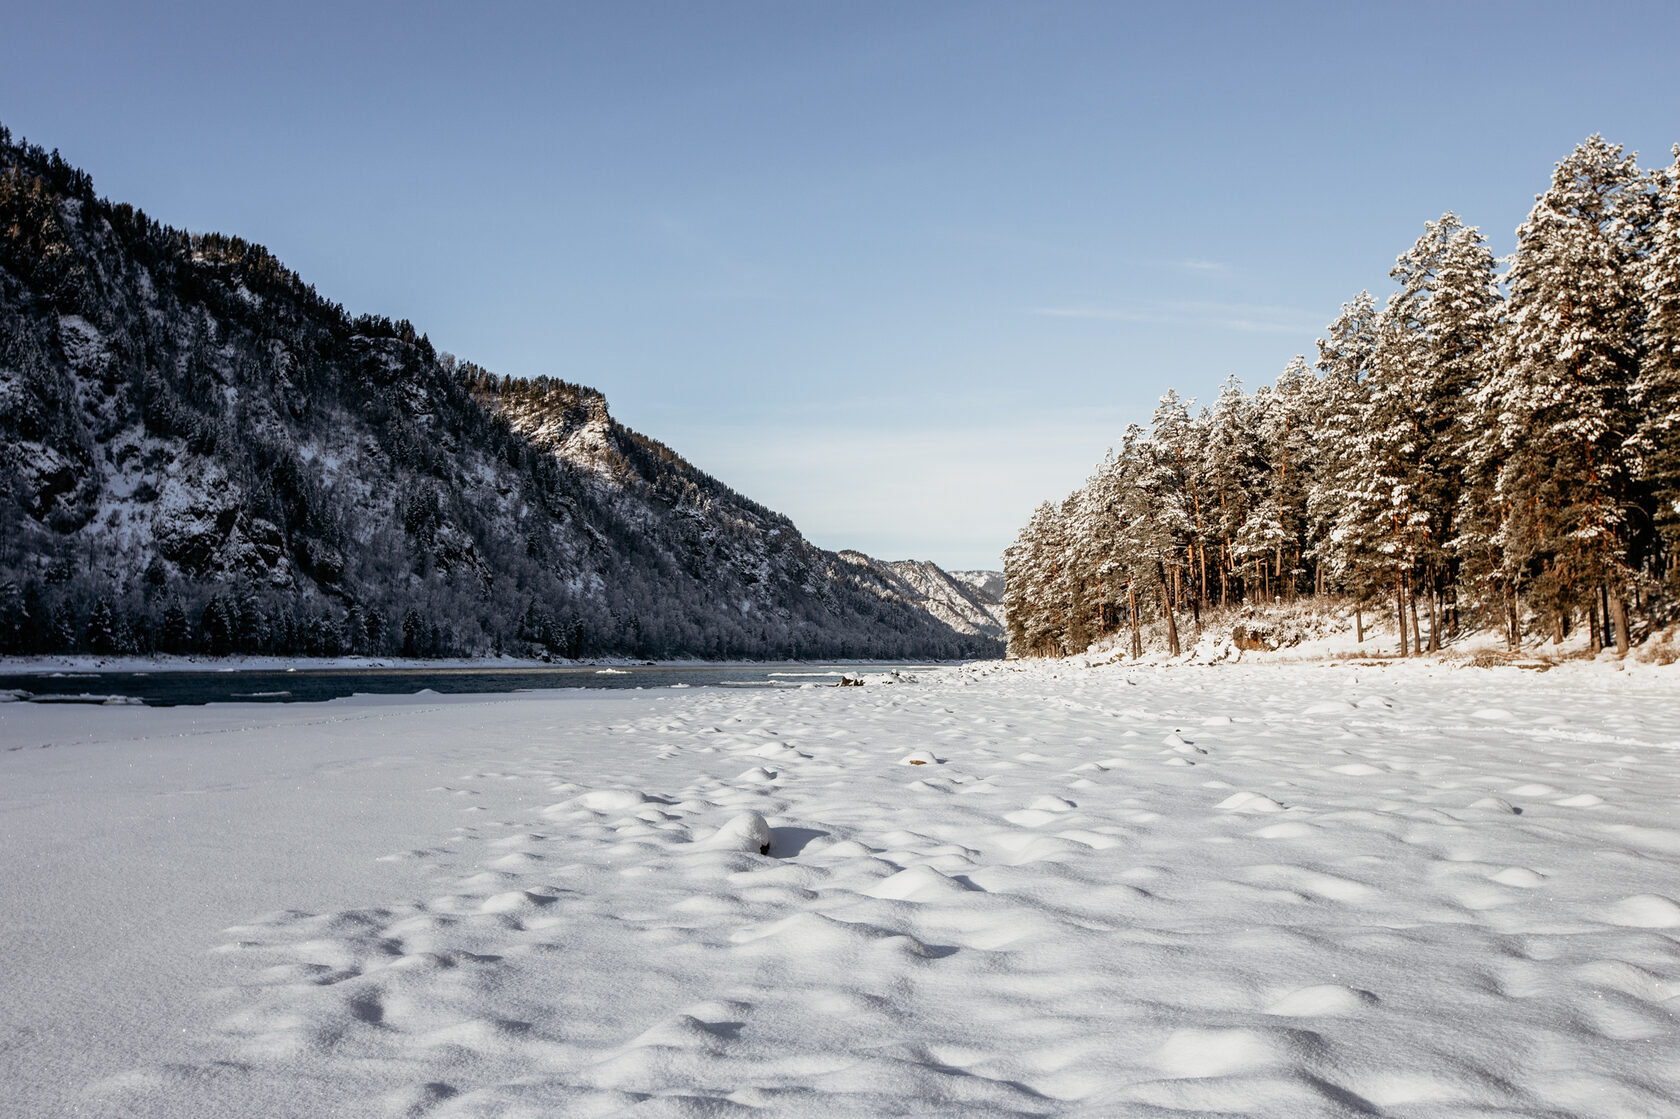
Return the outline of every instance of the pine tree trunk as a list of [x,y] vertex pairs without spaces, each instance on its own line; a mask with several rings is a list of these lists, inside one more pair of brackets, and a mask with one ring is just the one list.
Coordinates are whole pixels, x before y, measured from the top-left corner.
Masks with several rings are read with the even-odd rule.
[[1439,637],[1439,616],[1436,606],[1433,572],[1431,568],[1431,575],[1426,595],[1426,602],[1429,618],[1430,626],[1428,652],[1439,652],[1441,647]]
[[1404,658],[1409,656],[1405,610],[1403,580],[1397,579],[1395,590],[1396,594],[1396,616],[1399,641],[1399,657]]
[[1200,573],[1200,584],[1199,597],[1204,603],[1208,600],[1207,579],[1207,564],[1205,540],[1198,538],[1197,545]]
[[1131,655],[1134,660],[1142,657],[1142,646],[1138,623],[1138,614],[1135,593],[1135,584],[1129,580],[1127,588],[1129,615],[1131,635]]
[[1180,656],[1181,651],[1178,632],[1172,606],[1167,579],[1165,572],[1158,562],[1158,575],[1168,635],[1169,654],[1174,657]]
[[1417,606],[1417,597],[1409,577],[1406,582],[1407,588],[1407,599],[1411,629],[1413,640],[1413,654],[1421,656],[1424,652]]
[[1362,608],[1356,605],[1355,611],[1356,629],[1356,640],[1358,644],[1363,644],[1364,638],[1364,633],[1362,617]]
[[1552,639],[1555,646],[1562,645],[1565,636],[1563,611],[1559,609],[1553,613],[1553,632]]
[[1630,644],[1626,607],[1624,602],[1619,594],[1611,594],[1609,598],[1611,616],[1614,622],[1616,646],[1618,656],[1625,656],[1629,650]]
[[1596,595],[1590,599],[1586,608],[1589,630],[1589,648],[1595,654],[1603,650],[1604,644],[1597,610]]

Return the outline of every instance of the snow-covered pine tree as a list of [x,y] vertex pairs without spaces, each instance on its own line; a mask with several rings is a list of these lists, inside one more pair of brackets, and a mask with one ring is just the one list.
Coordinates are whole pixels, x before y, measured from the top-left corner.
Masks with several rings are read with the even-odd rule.
[[1498,297],[1492,257],[1479,233],[1449,212],[1425,225],[1425,233],[1397,261],[1390,275],[1401,284],[1384,313],[1392,328],[1379,348],[1376,369],[1383,374],[1372,387],[1373,399],[1381,398],[1385,427],[1374,446],[1394,480],[1393,495],[1404,505],[1397,546],[1410,557],[1405,564],[1406,608],[1421,646],[1416,599],[1421,592],[1430,621],[1428,649],[1439,649],[1441,608],[1452,573],[1453,520],[1465,474],[1465,419],[1470,409],[1470,393],[1485,371],[1485,358]]
[[1006,603],[1010,647],[1030,656],[1066,653],[1066,619],[1068,604],[1065,595],[1066,540],[1059,507],[1046,501],[1040,505],[1005,555]]
[[1395,610],[1401,656],[1413,650],[1418,629],[1413,593],[1421,554],[1425,550],[1429,527],[1428,511],[1420,504],[1421,426],[1420,371],[1426,360],[1424,337],[1404,305],[1397,297],[1378,315],[1365,385],[1367,389],[1354,440],[1355,454],[1348,460],[1341,485],[1344,502],[1333,531],[1363,555],[1379,584],[1388,587]]
[[1118,575],[1125,578],[1124,616],[1129,633],[1130,652],[1134,658],[1142,656],[1141,628],[1144,623],[1156,574],[1146,566],[1151,544],[1152,523],[1140,515],[1139,498],[1143,485],[1148,437],[1142,428],[1134,424],[1127,427],[1120,450],[1099,476],[1100,498],[1108,505],[1116,530],[1112,548]]
[[1227,379],[1205,421],[1206,436],[1203,442],[1202,475],[1207,512],[1204,521],[1209,539],[1218,549],[1219,602],[1223,606],[1249,596],[1249,579],[1237,560],[1236,544],[1254,506],[1266,467],[1252,400],[1242,392],[1240,381],[1233,375]]
[[1124,527],[1120,511],[1121,502],[1114,488],[1119,476],[1119,462],[1111,449],[1091,477],[1069,498],[1076,508],[1071,519],[1071,533],[1075,555],[1074,562],[1079,571],[1083,589],[1082,617],[1092,639],[1114,630],[1125,615],[1124,598],[1127,567],[1121,549]]
[[1194,601],[1197,612],[1205,596],[1205,582],[1200,576],[1204,565],[1197,561],[1202,552],[1202,489],[1201,454],[1204,431],[1192,417],[1193,400],[1185,401],[1170,389],[1160,400],[1152,418],[1151,440],[1156,453],[1148,459],[1153,473],[1139,482],[1157,491],[1157,520],[1162,529],[1174,537],[1176,545],[1164,558],[1171,574],[1174,603],[1187,598]]
[[[1376,592],[1375,572],[1363,549],[1364,539],[1338,530],[1357,460],[1356,441],[1368,394],[1367,380],[1378,312],[1370,292],[1364,290],[1344,305],[1324,337],[1317,340],[1319,380],[1315,413],[1314,438],[1317,468],[1306,498],[1306,511],[1313,530],[1315,561],[1325,573],[1326,585],[1352,595],[1357,612]],[[1363,641],[1363,625],[1359,624],[1359,639]]]
[[1302,354],[1295,356],[1279,376],[1275,384],[1256,393],[1255,403],[1259,432],[1267,464],[1263,521],[1273,526],[1266,533],[1274,537],[1273,562],[1283,597],[1292,598],[1300,589],[1310,547],[1306,502],[1316,462],[1312,412],[1319,388]]
[[1177,598],[1172,589],[1177,565],[1183,554],[1181,547],[1186,519],[1182,491],[1175,488],[1172,481],[1176,465],[1170,452],[1165,452],[1153,438],[1144,438],[1136,427],[1128,429],[1125,447],[1136,463],[1137,484],[1127,487],[1124,513],[1130,530],[1129,547],[1146,588],[1152,582],[1151,588],[1167,628],[1168,655],[1177,656],[1182,652],[1175,610]]
[[1557,166],[1551,183],[1518,231],[1519,244],[1506,279],[1510,293],[1498,373],[1486,387],[1500,439],[1488,448],[1502,454],[1497,483],[1507,514],[1499,536],[1506,578],[1512,586],[1528,585],[1545,598],[1535,604],[1559,612],[1579,606],[1600,586],[1607,596],[1618,652],[1629,648],[1626,596],[1632,583],[1631,462],[1625,444],[1635,427],[1631,393],[1639,367],[1641,304],[1638,263],[1652,208],[1643,177],[1621,148],[1594,134]]
[[1644,354],[1634,390],[1640,413],[1632,448],[1637,457],[1640,478],[1649,492],[1660,553],[1655,559],[1670,593],[1680,593],[1680,144],[1672,148],[1673,164],[1654,173],[1659,214],[1652,230],[1649,251],[1643,262],[1641,289],[1644,320]]
[[1458,585],[1466,564],[1465,547],[1489,534],[1479,534],[1464,519],[1497,504],[1466,502],[1474,477],[1471,469],[1479,415],[1475,395],[1491,374],[1503,307],[1493,255],[1477,227],[1460,227],[1449,234],[1437,268],[1426,314],[1433,409],[1427,424],[1428,455],[1432,468],[1424,481],[1429,490],[1424,498],[1436,517],[1430,543],[1430,582],[1451,630],[1458,626]]

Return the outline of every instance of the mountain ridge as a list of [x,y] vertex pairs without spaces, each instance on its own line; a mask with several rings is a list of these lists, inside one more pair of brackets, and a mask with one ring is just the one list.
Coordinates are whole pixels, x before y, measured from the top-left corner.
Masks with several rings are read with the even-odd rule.
[[987,600],[984,580],[979,587],[930,561],[910,560],[885,561],[851,550],[842,550],[840,557],[871,576],[883,590],[914,602],[933,616],[961,633],[989,639],[1003,639],[1006,625],[1001,615],[1001,601],[995,604]]
[[694,467],[668,446],[617,423],[600,391],[550,377],[516,381],[439,352],[408,321],[346,314],[261,247],[229,235],[183,233],[94,194],[91,176],[0,128],[0,614],[0,652],[145,652],[458,655],[948,658],[995,655],[1001,645],[942,623],[912,600],[808,542],[791,522]]

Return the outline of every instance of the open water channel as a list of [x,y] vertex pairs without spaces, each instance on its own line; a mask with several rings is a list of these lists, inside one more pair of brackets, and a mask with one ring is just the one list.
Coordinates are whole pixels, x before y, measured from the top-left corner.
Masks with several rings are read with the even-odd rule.
[[832,665],[780,662],[724,665],[662,665],[408,668],[296,668],[281,670],[56,672],[0,676],[0,693],[35,702],[134,703],[157,707],[224,702],[302,702],[327,700],[359,694],[492,693],[569,688],[613,689],[687,687],[765,688],[837,685],[844,676],[893,671],[913,671],[936,667],[929,664],[885,663]]

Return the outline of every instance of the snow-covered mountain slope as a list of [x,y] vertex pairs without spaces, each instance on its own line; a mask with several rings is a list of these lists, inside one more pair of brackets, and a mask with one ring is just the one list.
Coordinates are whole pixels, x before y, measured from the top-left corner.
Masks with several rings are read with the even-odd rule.
[[989,603],[1001,603],[1005,588],[1005,577],[1003,572],[992,570],[955,570],[947,573],[953,578],[968,586],[982,602]]
[[1002,629],[1007,630],[1007,615],[1004,597],[1006,584],[1004,572],[988,570],[949,571],[950,576],[967,587],[977,601],[983,605]]
[[1001,638],[1005,632],[1002,619],[968,584],[930,562],[913,560],[884,561],[850,550],[839,553],[840,558],[850,564],[884,596],[906,598],[959,632],[990,638]]
[[440,352],[406,321],[347,316],[261,248],[235,237],[184,234],[95,195],[89,176],[0,132],[0,651],[493,654],[688,656],[955,657],[995,654],[996,644],[932,616],[914,593],[884,590],[850,563],[809,544],[792,523],[694,468],[668,447],[617,424],[599,391],[556,380],[512,381]]

